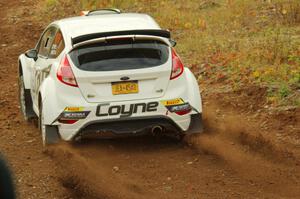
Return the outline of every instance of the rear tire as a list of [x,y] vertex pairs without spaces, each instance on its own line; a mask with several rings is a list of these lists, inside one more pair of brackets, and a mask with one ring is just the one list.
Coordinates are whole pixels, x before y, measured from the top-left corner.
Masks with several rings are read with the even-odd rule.
[[21,111],[23,116],[26,121],[30,121],[32,119],[36,118],[36,115],[34,111],[33,110],[32,101],[31,96],[30,89],[25,89],[23,75],[19,76],[19,102]]
[[57,126],[47,125],[44,124],[43,107],[42,103],[40,101],[39,110],[39,117],[38,122],[40,131],[42,136],[43,146],[45,146],[58,143],[60,139],[58,130]]

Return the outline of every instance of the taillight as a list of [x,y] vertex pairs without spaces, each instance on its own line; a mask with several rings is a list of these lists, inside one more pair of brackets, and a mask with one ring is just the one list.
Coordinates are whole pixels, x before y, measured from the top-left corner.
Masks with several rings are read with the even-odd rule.
[[193,109],[189,109],[185,110],[177,111],[175,113],[178,115],[185,115],[191,112],[192,110]]
[[61,61],[57,72],[57,77],[61,82],[70,86],[77,87],[78,87],[78,85],[77,83],[71,67],[69,61],[66,54],[64,56]]
[[64,124],[73,124],[77,122],[79,120],[71,120],[63,119],[59,119],[58,122]]
[[187,102],[188,103],[178,104],[180,105],[175,105],[167,106],[167,108],[170,112],[174,113],[173,112],[177,114],[178,115],[185,115],[191,112],[192,110],[192,109],[191,105]]
[[172,71],[170,79],[171,79],[171,80],[176,78],[180,76],[183,72],[184,68],[183,64],[179,57],[173,48],[172,49]]

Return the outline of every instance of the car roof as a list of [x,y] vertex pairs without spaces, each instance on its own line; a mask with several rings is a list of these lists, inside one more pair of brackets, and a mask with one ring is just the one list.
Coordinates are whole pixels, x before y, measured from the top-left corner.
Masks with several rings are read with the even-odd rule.
[[[95,33],[108,32],[128,30],[132,30],[155,29],[161,29],[157,23],[155,22],[153,18],[148,15],[144,14],[130,13],[123,13],[119,14],[107,14],[91,16],[83,16],[67,18],[52,23],[58,25],[65,37],[73,38],[78,36]],[[67,39],[69,38],[64,38]]]

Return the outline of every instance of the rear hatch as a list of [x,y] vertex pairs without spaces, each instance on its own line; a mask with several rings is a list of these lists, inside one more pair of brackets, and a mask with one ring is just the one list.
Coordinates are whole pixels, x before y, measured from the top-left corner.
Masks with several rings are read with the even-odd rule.
[[87,101],[96,103],[103,102],[146,99],[153,98],[158,98],[163,96],[167,88],[170,78],[172,63],[170,47],[162,41],[152,39],[130,38],[125,38],[112,39],[102,42],[82,46],[72,50],[69,54],[72,61],[71,65],[80,90]]

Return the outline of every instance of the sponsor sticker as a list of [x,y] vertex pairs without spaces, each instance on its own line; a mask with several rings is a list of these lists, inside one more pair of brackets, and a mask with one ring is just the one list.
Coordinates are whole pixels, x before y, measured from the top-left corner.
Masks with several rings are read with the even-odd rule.
[[90,111],[84,111],[80,112],[63,112],[60,116],[59,118],[62,119],[84,119],[89,115]]
[[177,98],[175,99],[167,100],[159,101],[165,106],[172,106],[177,105],[184,104],[184,102],[181,98]]
[[67,107],[63,110],[66,112],[79,112],[84,110],[84,107]]
[[177,112],[186,110],[190,110],[192,109],[189,103],[185,103],[183,104],[170,106],[166,106],[167,109],[171,112]]
[[138,113],[153,112],[157,111],[158,105],[159,107],[159,102],[151,102],[147,103],[141,103],[122,105],[110,105],[109,103],[105,104],[100,104],[97,106],[96,115],[96,116],[100,117],[107,116],[111,116],[118,115],[121,117],[129,117],[133,115],[134,114]]

